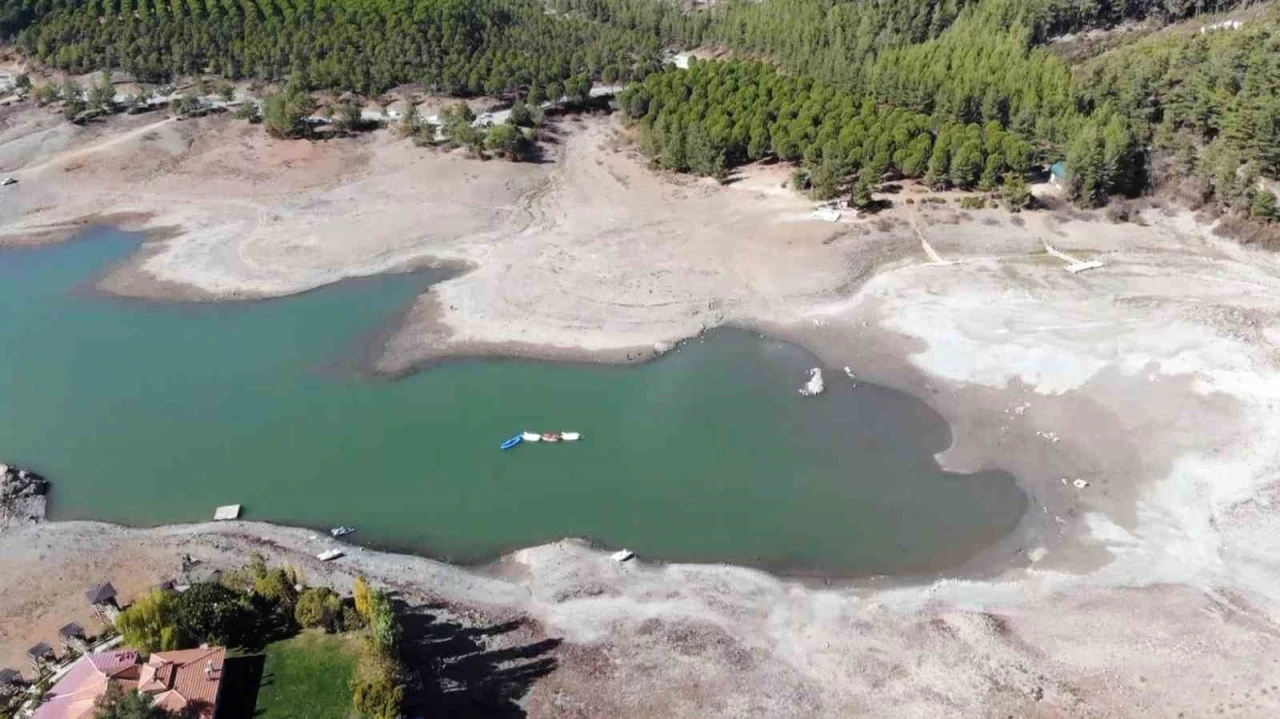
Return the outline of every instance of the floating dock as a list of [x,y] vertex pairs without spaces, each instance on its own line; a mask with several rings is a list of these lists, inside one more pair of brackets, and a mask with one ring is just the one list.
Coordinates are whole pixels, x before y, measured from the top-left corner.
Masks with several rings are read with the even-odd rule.
[[217,507],[214,514],[214,521],[228,521],[238,519],[241,512],[241,505],[235,504],[233,505],[226,505]]

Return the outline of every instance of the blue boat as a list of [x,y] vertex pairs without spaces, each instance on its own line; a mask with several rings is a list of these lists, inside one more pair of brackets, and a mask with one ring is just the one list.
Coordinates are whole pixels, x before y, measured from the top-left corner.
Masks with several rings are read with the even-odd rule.
[[500,447],[503,451],[512,448],[522,442],[522,435],[516,435],[502,443]]

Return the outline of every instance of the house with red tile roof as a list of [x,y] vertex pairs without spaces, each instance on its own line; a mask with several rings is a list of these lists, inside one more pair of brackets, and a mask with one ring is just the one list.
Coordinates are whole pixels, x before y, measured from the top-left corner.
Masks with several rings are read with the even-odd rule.
[[204,647],[196,649],[153,653],[143,664],[137,651],[117,650],[86,655],[76,662],[47,694],[44,702],[35,710],[32,719],[92,719],[97,702],[107,691],[109,686],[115,685],[126,691],[135,689],[153,697],[155,703],[170,712],[210,719],[215,717],[221,690],[225,650],[221,647]]
[[226,650],[222,647],[205,647],[196,649],[153,653],[141,667],[138,687],[139,691],[154,696],[156,704],[173,713],[182,713],[186,716],[198,715],[204,719],[214,719],[220,695]]

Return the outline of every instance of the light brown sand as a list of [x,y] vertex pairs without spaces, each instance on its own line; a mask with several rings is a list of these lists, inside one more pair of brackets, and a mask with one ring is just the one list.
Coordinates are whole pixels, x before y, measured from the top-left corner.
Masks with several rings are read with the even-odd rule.
[[[433,593],[472,610],[532,616],[548,635],[565,637],[561,670],[538,683],[526,702],[532,716],[714,716],[1073,717],[1274,716],[1277,618],[1280,614],[1280,548],[1275,457],[1280,456],[1280,376],[1276,371],[1280,268],[1274,258],[1213,240],[1183,214],[1148,211],[1138,226],[1030,212],[1017,221],[1000,211],[903,208],[879,219],[829,225],[808,219],[809,204],[782,189],[784,168],[752,168],[732,186],[656,177],[618,146],[609,120],[567,124],[545,165],[513,165],[418,150],[385,134],[326,145],[264,141],[257,130],[220,119],[142,127],[156,119],[121,119],[117,126],[75,130],[26,111],[3,118],[0,164],[22,180],[0,208],[0,235],[12,242],[92,214],[125,210],[171,232],[105,280],[106,289],[132,295],[226,298],[288,294],[346,277],[449,260],[472,268],[421,297],[381,361],[386,372],[450,354],[498,352],[627,360],[648,358],[660,344],[727,322],[753,326],[801,342],[831,365],[920,394],[952,422],[955,444],[941,459],[954,469],[1002,466],[1017,473],[1034,506],[1017,533],[950,579],[919,578],[818,589],[728,567],[617,566],[573,542],[518,552],[483,576],[419,559],[365,553],[347,562],[408,591]],[[304,534],[261,526],[126,531],[94,525],[52,525],[0,538],[0,573],[35,579],[0,599],[2,661],[62,623],[88,575],[119,572],[131,586],[159,579],[182,550],[228,561],[251,546],[225,532],[272,536],[284,552],[311,547]],[[1101,270],[1071,276],[1042,249],[1045,239],[1073,255],[1107,262]],[[930,266],[914,228],[954,265]]]

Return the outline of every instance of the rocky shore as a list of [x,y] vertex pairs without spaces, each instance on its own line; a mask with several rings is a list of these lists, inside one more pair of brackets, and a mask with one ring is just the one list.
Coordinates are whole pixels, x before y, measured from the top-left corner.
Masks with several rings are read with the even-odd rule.
[[39,523],[45,519],[49,482],[42,476],[32,471],[15,467],[5,464],[0,464],[0,531],[13,527]]

